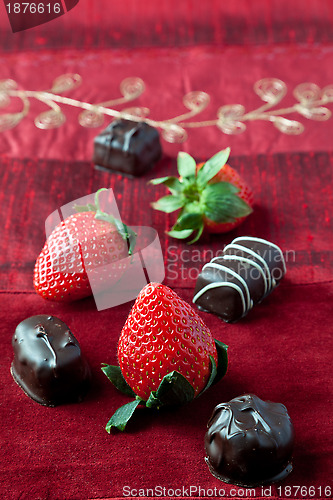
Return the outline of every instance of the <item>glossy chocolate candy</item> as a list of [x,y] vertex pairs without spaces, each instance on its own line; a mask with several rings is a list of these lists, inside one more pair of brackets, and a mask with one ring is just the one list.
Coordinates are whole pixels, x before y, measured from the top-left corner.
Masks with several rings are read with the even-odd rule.
[[158,131],[153,127],[144,122],[137,122],[120,119],[114,121],[95,138],[94,145],[93,161],[96,167],[106,170],[131,176],[140,176],[149,171],[161,157],[162,153]]
[[12,340],[12,344],[14,351],[14,359],[11,366],[11,372],[14,379],[28,396],[42,405],[53,406],[65,403],[81,401],[88,389],[90,378],[90,370],[86,360],[82,357],[80,345],[65,323],[55,317],[47,315],[38,315],[25,319],[17,327]]
[[238,237],[225,247],[222,253],[203,266],[202,270],[197,280],[193,300],[199,309],[216,314],[227,322],[234,322],[247,315],[254,305],[260,302],[275,288],[286,273],[286,267],[282,251],[277,245],[261,238],[251,237]]
[[206,461],[212,474],[219,479],[225,482],[248,487],[253,487],[282,480],[293,470],[291,460],[294,441],[294,429],[286,408],[283,404],[264,401],[252,394],[246,394],[228,402],[220,404],[215,408],[211,418],[208,423],[208,429],[205,436]]

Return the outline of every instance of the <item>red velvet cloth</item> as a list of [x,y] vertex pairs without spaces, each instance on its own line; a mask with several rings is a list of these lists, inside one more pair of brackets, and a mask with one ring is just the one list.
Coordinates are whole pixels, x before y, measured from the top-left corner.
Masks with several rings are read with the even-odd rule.
[[193,247],[169,237],[166,233],[175,221],[175,214],[165,214],[150,208],[150,204],[167,193],[166,187],[148,185],[149,178],[176,175],[176,160],[164,156],[153,171],[141,178],[131,179],[98,170],[89,162],[65,162],[45,160],[25,160],[3,159],[1,165],[4,173],[0,193],[2,240],[0,289],[15,291],[29,291],[33,290],[32,275],[34,263],[45,241],[45,219],[56,209],[81,197],[95,192],[101,187],[112,188],[116,196],[117,204],[123,221],[132,226],[150,226],[157,229],[164,254],[166,276],[165,283],[173,287],[194,287],[196,278],[203,265],[235,237],[246,234],[262,237],[274,242],[283,248],[288,266],[287,280],[294,284],[328,282],[333,279],[332,228],[333,194],[332,175],[333,154],[323,152],[310,155],[303,153],[290,153],[266,156],[262,155],[232,156],[229,162],[247,181],[255,193],[254,213],[238,228],[230,233],[219,235],[208,235]]
[[[52,499],[56,500],[122,497],[127,490],[154,489],[160,486],[172,489],[194,486],[207,490],[213,488],[224,489],[227,497],[235,496],[235,492],[242,489],[221,483],[212,476],[205,465],[203,441],[207,422],[215,405],[247,392],[255,393],[260,397],[285,404],[294,423],[296,434],[294,457],[294,470],[284,482],[273,486],[269,496],[288,497],[288,486],[303,486],[307,492],[310,486],[315,486],[315,497],[321,497],[319,487],[331,486],[332,430],[331,406],[331,352],[332,284],[282,285],[244,320],[234,325],[226,325],[213,315],[201,314],[215,337],[229,345],[229,370],[225,378],[214,388],[192,403],[175,411],[166,410],[156,414],[139,410],[125,433],[107,434],[104,427],[113,412],[130,399],[116,391],[100,370],[100,362],[116,363],[116,346],[119,333],[130,308],[126,305],[97,313],[92,299],[69,306],[47,303],[32,292],[24,294],[5,292],[1,293],[2,322],[0,367],[1,371],[1,485],[7,499]],[[9,371],[12,355],[10,340],[17,323],[27,316],[41,313],[52,314],[67,322],[79,340],[93,371],[93,386],[83,403],[53,408],[43,407],[29,399],[14,382]],[[175,289],[186,300],[191,301],[193,289]],[[293,489],[293,498],[303,498],[299,490]],[[251,496],[242,490],[237,496]],[[259,487],[255,495],[263,496]]]
[[[0,371],[2,440],[0,477],[8,498],[47,498],[54,499],[115,498],[124,494],[158,496],[161,488],[177,490],[192,487],[193,496],[209,496],[214,488],[225,491],[225,496],[252,496],[243,490],[224,485],[211,476],[204,462],[203,438],[206,424],[215,405],[246,392],[253,392],[262,398],[285,403],[296,428],[294,470],[287,480],[264,493],[283,497],[293,490],[293,498],[303,498],[296,486],[303,486],[303,492],[314,492],[318,498],[330,482],[331,437],[332,423],[329,402],[332,395],[330,380],[331,373],[333,276],[331,219],[332,197],[330,178],[332,155],[322,153],[317,155],[295,154],[233,158],[233,164],[253,185],[256,195],[256,211],[236,233],[226,236],[210,236],[209,240],[192,247],[166,239],[164,232],[172,218],[148,209],[149,203],[163,192],[146,187],[147,178],[132,180],[94,170],[90,163],[8,160],[1,163],[5,172],[1,192],[2,219],[1,298],[2,322]],[[216,251],[237,234],[252,234],[270,238],[281,245],[284,251],[291,250],[287,276],[278,289],[239,323],[229,326],[210,314],[201,314],[216,338],[228,344],[230,364],[227,376],[213,389],[196,401],[176,411],[161,411],[158,415],[140,410],[124,434],[107,435],[104,426],[115,409],[128,400],[114,389],[100,370],[101,362],[116,363],[116,346],[118,337],[131,305],[127,304],[98,313],[93,300],[89,299],[69,305],[47,303],[32,291],[32,271],[35,258],[43,245],[45,217],[57,207],[103,186],[114,187],[123,220],[131,224],[148,224],[158,229],[166,259],[167,282],[186,300],[191,301],[196,274],[206,260],[208,251]],[[93,381],[91,390],[82,404],[45,408],[30,400],[13,381],[9,369],[12,358],[11,338],[17,324],[26,317],[41,313],[53,314],[66,322],[78,338],[92,368]],[[156,176],[175,171],[175,162],[165,158],[156,169]],[[258,488],[255,495],[263,496]]]
[[[126,495],[152,497],[190,496],[240,498],[328,498],[332,491],[332,436],[331,399],[333,266],[332,119],[317,122],[294,113],[288,117],[302,121],[306,130],[299,136],[284,135],[267,121],[248,121],[245,133],[230,137],[214,127],[188,130],[188,140],[182,145],[162,141],[164,156],[152,172],[140,179],[129,179],[95,170],[91,162],[93,138],[101,129],[83,129],[78,123],[78,110],[62,105],[68,121],[56,130],[38,130],[32,120],[47,107],[32,100],[28,116],[16,127],[0,134],[0,347],[0,490],[5,500],[53,500],[114,499]],[[299,0],[216,1],[134,0],[112,1],[81,0],[71,12],[46,25],[12,35],[2,2],[0,8],[1,79],[14,78],[22,89],[48,89],[53,79],[64,73],[80,73],[84,83],[67,95],[92,103],[119,97],[119,81],[130,76],[139,76],[146,82],[146,92],[130,105],[148,106],[154,119],[166,119],[185,112],[181,97],[192,90],[204,90],[212,96],[209,106],[197,119],[215,119],[218,107],[239,102],[249,111],[263,104],[252,88],[257,80],[267,77],[281,78],[288,85],[288,92],[277,108],[284,108],[296,103],[292,91],[299,83],[314,82],[321,88],[333,83],[333,7],[329,0]],[[116,363],[116,343],[131,306],[130,302],[98,313],[92,298],[72,304],[47,303],[33,292],[32,269],[45,240],[44,220],[52,211],[77,198],[94,192],[101,187],[113,187],[123,221],[133,225],[150,225],[158,230],[165,259],[166,284],[191,303],[196,276],[203,264],[235,236],[249,234],[270,239],[281,246],[286,255],[288,272],[281,285],[243,320],[230,326],[211,314],[200,313],[216,338],[229,345],[229,369],[225,378],[198,400],[175,411],[152,413],[140,409],[126,432],[109,434],[103,429],[114,410],[129,399],[117,392],[100,370],[101,362]],[[210,474],[204,462],[203,440],[207,422],[215,405],[247,392],[285,404],[295,425],[294,472],[282,483],[253,492],[221,483]],[[230,163],[248,180],[255,193],[255,211],[239,229],[229,235],[211,236],[192,247],[165,236],[175,217],[150,210],[149,203],[166,193],[163,187],[146,186],[149,178],[176,173],[176,152],[184,150],[203,160],[228,145],[232,150]],[[51,313],[67,323],[79,340],[93,371],[92,387],[83,403],[48,409],[30,400],[12,380],[9,369],[13,357],[11,339],[17,324],[30,315]],[[19,101],[0,111],[20,109]]]
[[[81,86],[64,94],[69,97],[93,104],[121,97],[119,86],[123,79],[135,76],[142,78],[146,86],[145,92],[137,99],[125,105],[113,107],[118,110],[131,106],[148,107],[151,111],[149,116],[155,120],[166,120],[182,114],[189,110],[182,103],[184,95],[192,91],[204,91],[210,95],[210,102],[207,108],[190,121],[215,120],[220,107],[232,104],[242,104],[248,113],[262,106],[263,102],[254,92],[253,87],[258,80],[269,77],[279,78],[286,83],[288,93],[274,109],[283,109],[298,103],[293,94],[296,85],[312,81],[321,88],[333,83],[333,53],[331,44],[272,45],[223,47],[218,45],[177,48],[160,48],[150,47],[146,49],[81,50],[71,49],[55,52],[44,50],[21,53],[0,54],[1,79],[11,78],[17,82],[20,89],[33,90],[47,90],[58,76],[68,73],[79,73],[82,78]],[[266,120],[246,121],[246,131],[237,135],[226,135],[215,126],[187,129],[188,139],[184,144],[171,144],[162,139],[163,149],[166,155],[175,157],[178,151],[185,150],[198,159],[211,156],[220,149],[230,146],[234,155],[254,154],[293,151],[331,151],[333,120],[317,121],[306,118],[295,112],[284,116],[299,121],[304,125],[304,132],[299,135],[288,135],[281,132]],[[112,119],[106,116],[103,126],[93,129],[88,129],[78,125],[78,115],[82,111],[67,105],[60,105],[66,116],[66,123],[57,129],[41,130],[34,125],[34,120],[38,114],[50,108],[31,98],[29,114],[18,125],[0,136],[0,154],[15,157],[89,161],[92,157],[93,139]],[[16,98],[8,110],[17,111],[22,110],[22,105]],[[327,108],[333,111],[333,103],[327,103]]]
[[211,0],[204,2],[197,0],[186,0],[182,2],[175,0],[140,0],[113,0],[111,6],[109,0],[80,0],[78,5],[68,13],[50,23],[16,34],[13,38],[3,1],[0,5],[0,43],[5,51],[21,51],[25,49],[38,50],[43,47],[57,49],[70,47],[83,48],[133,48],[189,46],[200,44],[216,44],[224,46],[237,45],[248,45],[289,43],[288,44],[317,42],[324,43],[333,41],[332,23],[333,19],[333,8],[331,0],[307,0],[305,9],[303,0],[257,0],[253,3],[246,0]]

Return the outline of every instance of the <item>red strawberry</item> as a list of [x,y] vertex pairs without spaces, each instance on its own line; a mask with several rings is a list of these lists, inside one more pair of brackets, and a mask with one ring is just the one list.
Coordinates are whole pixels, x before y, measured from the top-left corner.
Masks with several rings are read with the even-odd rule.
[[[73,301],[91,295],[92,291],[90,284],[97,280],[101,283],[95,283],[95,287],[111,286],[118,281],[124,271],[124,264],[120,261],[130,254],[128,242],[134,233],[126,226],[111,216],[101,211],[98,203],[99,190],[95,197],[95,205],[88,205],[84,207],[78,207],[79,213],[70,216],[60,223],[53,231],[47,240],[36,262],[34,272],[34,285],[36,292],[46,299],[56,301]],[[107,269],[108,275],[102,274],[101,269]]]
[[[251,190],[235,169],[226,164],[221,167],[219,171],[209,182],[209,184],[213,184],[221,182],[227,182],[239,189],[237,196],[246,203],[249,207],[253,207],[254,198]],[[204,224],[206,232],[217,233],[226,233],[238,227],[246,218],[248,214],[238,218],[232,222],[215,222],[204,215]],[[202,163],[197,166],[197,170],[203,167],[205,163]]]
[[[135,401],[127,405],[131,416],[136,406],[145,402],[147,407],[159,407],[167,404],[184,403],[196,397],[216,379],[218,358],[223,366],[219,366],[219,379],[223,376],[226,370],[226,346],[214,340],[208,328],[192,307],[167,286],[157,283],[149,283],[141,291],[135,302],[122,330],[118,345],[118,359],[121,373],[117,372],[117,367],[104,366],[103,370],[113,383],[121,390],[136,397]],[[117,411],[110,421],[107,430],[114,426],[122,431],[128,420],[123,408],[119,410],[122,421],[119,423]],[[217,349],[224,351],[218,355]],[[123,383],[118,383],[121,377]],[[123,390],[125,383],[127,390]]]
[[211,371],[210,354],[217,364],[217,353],[214,341],[208,328],[194,310],[173,291],[164,285],[156,283],[150,283],[140,292],[123,328],[120,337],[118,347],[118,361],[124,377],[130,387],[142,400],[147,400],[151,392],[157,389],[163,377],[173,370],[177,371],[187,379],[194,388],[196,397],[207,383]]
[[205,163],[197,165],[194,159],[188,154],[183,152],[179,153],[177,161],[179,177],[163,177],[150,181],[153,185],[163,184],[167,186],[171,193],[152,204],[153,208],[168,213],[181,209],[176,223],[168,234],[174,238],[185,239],[197,232],[195,236],[190,243],[197,241],[201,236],[204,230],[213,233],[221,233],[230,231],[240,225],[248,215],[252,212],[253,198],[252,192],[241,177],[233,168],[226,164],[231,150],[228,148],[215,155]]

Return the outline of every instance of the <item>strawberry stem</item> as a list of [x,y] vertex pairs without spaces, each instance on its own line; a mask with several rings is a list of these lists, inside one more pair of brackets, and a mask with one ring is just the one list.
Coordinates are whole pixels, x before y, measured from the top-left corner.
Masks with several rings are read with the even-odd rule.
[[[193,400],[195,391],[193,387],[183,375],[176,371],[173,371],[164,376],[157,390],[151,392],[147,401],[144,401],[137,395],[134,400],[117,409],[107,424],[106,429],[109,433],[113,427],[123,432],[128,422],[132,417],[136,409],[140,404],[152,409],[159,409],[164,406],[173,406],[185,404]],[[217,366],[214,359],[211,355],[210,357],[211,365],[211,373],[208,381],[205,387],[197,397],[198,397],[212,385],[219,381],[225,374],[227,370],[228,360],[227,350],[228,346],[219,341],[215,340],[215,344],[217,351]],[[114,386],[123,393],[134,396],[135,394],[124,379],[119,367],[103,364],[102,370]]]
[[196,242],[202,235],[207,220],[217,224],[224,224],[233,223],[249,215],[252,211],[250,205],[238,195],[240,189],[228,181],[211,182],[226,164],[230,154],[230,147],[216,154],[201,165],[197,166],[195,161],[188,153],[179,152],[177,159],[177,167],[180,178],[172,177],[164,177],[149,181],[154,185],[164,184],[172,194],[163,197],[151,204],[153,208],[166,213],[170,213],[179,210],[177,221],[167,235],[179,239],[187,239],[195,233],[189,244]]
[[108,190],[105,188],[100,188],[95,194],[95,200],[96,212],[101,212],[101,210],[99,200],[100,193]]

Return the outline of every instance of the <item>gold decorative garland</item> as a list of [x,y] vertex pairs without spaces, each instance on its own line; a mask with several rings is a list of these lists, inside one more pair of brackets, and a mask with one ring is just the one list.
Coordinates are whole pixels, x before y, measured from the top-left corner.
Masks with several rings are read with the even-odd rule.
[[204,121],[186,121],[202,112],[208,105],[210,101],[209,95],[202,91],[194,91],[187,94],[183,97],[183,104],[189,111],[176,117],[164,120],[155,120],[148,118],[150,110],[141,106],[126,108],[120,111],[111,108],[127,103],[138,98],[145,91],[145,84],[140,78],[134,77],[127,78],[120,83],[120,92],[123,97],[103,102],[92,104],[60,95],[79,86],[83,82],[79,74],[65,74],[56,79],[49,90],[43,91],[20,90],[16,82],[10,79],[0,81],[0,108],[4,108],[9,105],[11,98],[19,98],[22,102],[22,111],[14,113],[5,113],[0,116],[0,132],[10,129],[18,125],[23,118],[27,116],[30,109],[30,99],[35,98],[50,108],[37,116],[34,121],[37,128],[48,129],[60,127],[67,120],[59,104],[69,105],[83,110],[79,115],[78,120],[81,126],[94,128],[102,126],[105,116],[128,119],[135,121],[144,121],[154,127],[161,129],[162,137],[169,143],[182,143],[188,138],[186,129],[216,126],[225,134],[238,134],[245,131],[247,121],[264,120],[271,122],[280,132],[291,135],[297,135],[303,132],[304,126],[301,122],[284,117],[292,113],[297,113],[308,119],[322,121],[331,118],[331,111],[323,105],[333,102],[333,85],[329,85],[321,89],[314,83],[301,83],[294,89],[293,94],[297,102],[291,106],[279,109],[273,109],[283,98],[287,92],[287,86],[283,81],[273,78],[265,78],[255,83],[254,91],[265,104],[250,112],[246,112],[245,107],[240,104],[224,105],[217,110],[217,118]]

